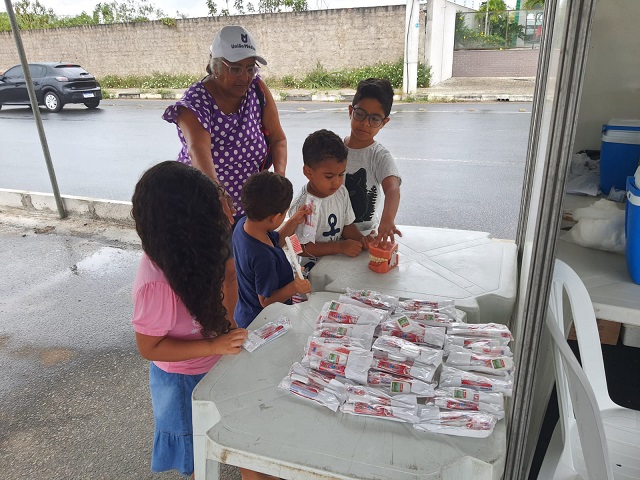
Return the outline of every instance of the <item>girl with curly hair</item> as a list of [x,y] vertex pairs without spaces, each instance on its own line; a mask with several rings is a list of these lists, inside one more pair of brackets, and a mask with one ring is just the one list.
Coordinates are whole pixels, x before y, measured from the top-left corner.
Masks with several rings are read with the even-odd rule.
[[137,183],[132,199],[132,215],[144,250],[133,288],[134,312],[132,321],[140,354],[150,362],[150,387],[154,414],[155,430],[151,469],[157,472],[175,469],[185,476],[194,472],[191,395],[196,385],[224,354],[238,354],[247,335],[246,330],[233,327],[226,319],[226,311],[222,303],[222,287],[229,250],[230,223],[223,210],[218,189],[211,180],[198,170],[174,161],[166,161],[147,170]]

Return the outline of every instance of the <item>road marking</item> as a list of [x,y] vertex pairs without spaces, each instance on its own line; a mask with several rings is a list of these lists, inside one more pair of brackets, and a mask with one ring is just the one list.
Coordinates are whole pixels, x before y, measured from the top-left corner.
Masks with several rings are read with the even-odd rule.
[[415,161],[419,162],[442,163],[472,164],[482,166],[482,165],[489,166],[499,165],[503,166],[507,166],[520,165],[516,162],[496,161],[483,161],[467,159],[457,159],[435,158],[425,158],[403,157],[394,157],[395,160],[400,161]]

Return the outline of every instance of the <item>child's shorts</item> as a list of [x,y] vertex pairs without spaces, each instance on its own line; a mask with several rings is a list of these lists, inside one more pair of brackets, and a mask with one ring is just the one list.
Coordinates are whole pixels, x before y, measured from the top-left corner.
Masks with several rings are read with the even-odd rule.
[[196,385],[206,374],[194,375],[188,375],[173,373],[167,373],[151,362],[149,376],[155,426],[151,468],[155,473],[174,469],[179,471],[182,475],[188,476],[192,474],[194,469],[192,414],[191,396]]

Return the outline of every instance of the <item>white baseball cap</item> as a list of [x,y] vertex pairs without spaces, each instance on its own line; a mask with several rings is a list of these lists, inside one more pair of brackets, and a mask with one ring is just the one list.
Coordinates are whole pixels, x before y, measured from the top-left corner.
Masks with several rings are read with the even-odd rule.
[[257,54],[257,45],[251,33],[242,27],[234,25],[235,26],[226,26],[221,29],[215,37],[210,48],[212,58],[224,58],[231,62],[237,62],[253,56],[259,62],[264,65],[268,64],[265,59]]

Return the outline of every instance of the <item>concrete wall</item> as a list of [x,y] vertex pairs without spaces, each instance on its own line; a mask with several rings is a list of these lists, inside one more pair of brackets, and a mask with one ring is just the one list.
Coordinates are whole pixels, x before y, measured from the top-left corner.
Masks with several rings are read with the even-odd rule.
[[458,50],[453,52],[453,77],[536,77],[537,69],[539,49],[515,49],[513,50]]
[[[254,34],[262,54],[270,64],[263,71],[264,77],[290,75],[300,77],[314,69],[319,62],[327,70],[370,65],[380,62],[394,62],[404,57],[405,5],[394,6],[315,11],[297,13],[259,14],[240,16],[176,20],[176,27],[165,26],[160,21],[152,22],[28,31],[21,32],[28,61],[66,61],[78,63],[99,77],[109,74],[124,75],[130,74],[145,75],[155,71],[176,74],[203,74],[209,55],[209,46],[216,32],[225,25],[241,24]],[[13,35],[0,32],[0,72],[19,63]],[[420,45],[419,58],[424,58],[424,45]]]
[[640,119],[640,65],[637,53],[640,48],[640,37],[637,24],[640,17],[640,3],[636,0],[598,0],[593,21],[588,57],[579,114],[574,150],[591,149],[600,149],[601,126],[613,118],[623,118]]

